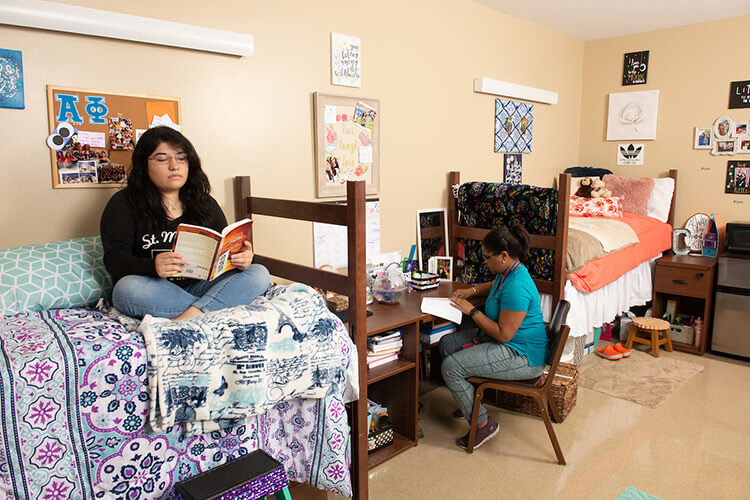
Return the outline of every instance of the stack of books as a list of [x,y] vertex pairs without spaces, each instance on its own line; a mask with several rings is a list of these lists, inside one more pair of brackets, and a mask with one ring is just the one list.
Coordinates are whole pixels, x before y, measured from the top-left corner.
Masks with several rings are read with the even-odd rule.
[[455,332],[457,328],[457,325],[452,323],[446,323],[446,324],[430,327],[423,326],[420,333],[420,342],[424,344],[435,344],[445,335]]
[[367,362],[368,368],[373,368],[397,359],[403,344],[401,331],[397,330],[392,330],[368,338],[367,345],[368,352],[367,357]]

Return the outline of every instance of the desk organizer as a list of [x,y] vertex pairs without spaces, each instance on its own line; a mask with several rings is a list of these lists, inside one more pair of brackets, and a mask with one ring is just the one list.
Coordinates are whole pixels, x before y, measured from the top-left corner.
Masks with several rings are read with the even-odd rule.
[[207,471],[203,472],[176,485],[174,498],[181,500],[234,500],[238,499],[252,500],[268,496],[283,491],[288,488],[288,479],[283,465],[262,450],[256,450],[248,454]]
[[414,272],[411,277],[412,288],[421,291],[436,288],[439,286],[439,277],[436,273],[420,272]]
[[[557,423],[564,421],[577,402],[577,388],[578,370],[575,365],[567,363],[560,363],[550,389],[553,401],[559,411],[561,420],[558,422],[550,412],[551,419]],[[491,399],[488,403],[507,409],[537,416],[541,415],[539,407],[535,400],[530,397],[508,392],[496,391],[494,402]],[[537,386],[542,385],[546,379],[547,371],[537,381]],[[488,400],[493,398],[490,394]]]

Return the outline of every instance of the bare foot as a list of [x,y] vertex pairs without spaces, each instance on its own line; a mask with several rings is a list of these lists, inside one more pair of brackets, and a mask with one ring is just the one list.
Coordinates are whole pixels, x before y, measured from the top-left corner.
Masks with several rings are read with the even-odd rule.
[[171,321],[178,321],[196,316],[203,314],[201,310],[191,305],[187,310],[176,317],[172,318]]

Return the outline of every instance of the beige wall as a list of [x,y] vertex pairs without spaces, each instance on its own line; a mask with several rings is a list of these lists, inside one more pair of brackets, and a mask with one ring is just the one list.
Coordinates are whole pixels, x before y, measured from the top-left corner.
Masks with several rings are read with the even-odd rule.
[[[750,59],[746,55],[744,39],[750,28],[750,15],[724,20],[596,41],[586,42],[584,51],[583,100],[581,118],[580,163],[609,168],[620,175],[633,176],[658,176],[672,168],[678,169],[675,227],[682,227],[689,216],[697,212],[717,213],[724,222],[750,219],[750,196],[723,194],[727,160],[750,160],[750,155],[712,156],[709,150],[693,150],[694,126],[712,126],[718,116],[727,115],[736,120],[750,120],[750,109],[728,109],[730,81],[750,79]],[[616,167],[616,148],[619,141],[606,141],[608,93],[660,89],[656,141],[645,141],[644,166]],[[624,53],[649,49],[648,84],[622,87],[621,80]]]
[[[185,132],[201,154],[216,197],[230,220],[235,217],[230,183],[234,175],[251,174],[256,194],[312,200],[315,196],[313,170],[312,91],[375,98],[381,103],[381,235],[383,251],[406,250],[415,242],[415,210],[445,206],[445,174],[454,168],[462,171],[464,179],[502,180],[502,154],[492,153],[494,97],[472,92],[473,78],[484,76],[560,92],[559,105],[535,105],[533,153],[524,157],[524,181],[549,186],[555,174],[578,160],[583,42],[507,16],[468,0],[359,1],[246,1],[202,2],[136,0],[106,4],[121,12],[252,34],[255,40],[255,56],[243,58],[46,31],[0,26],[0,47],[23,51],[26,110],[0,109],[0,207],[3,215],[0,248],[98,233],[98,219],[112,189],[51,189],[45,85],[50,83],[85,88],[181,97]],[[361,90],[330,85],[330,32],[334,31],[362,38],[363,84]],[[276,226],[259,219],[256,236],[259,250],[310,263],[312,258],[311,227]],[[101,9],[104,4],[96,0],[70,0],[62,2]]]

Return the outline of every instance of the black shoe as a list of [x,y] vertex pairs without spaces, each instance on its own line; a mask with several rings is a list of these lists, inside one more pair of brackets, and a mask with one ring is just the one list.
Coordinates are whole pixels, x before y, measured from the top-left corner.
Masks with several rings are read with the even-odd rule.
[[[495,436],[499,430],[499,426],[492,418],[488,416],[487,425],[481,428],[477,428],[474,444],[474,449],[478,448]],[[464,449],[468,449],[468,444],[469,432],[466,435],[457,439],[455,444]]]

